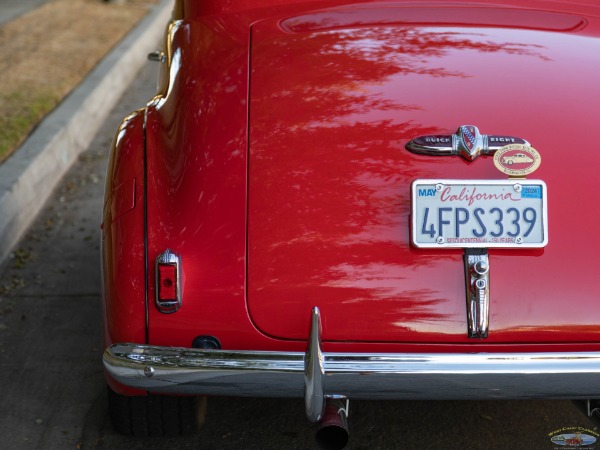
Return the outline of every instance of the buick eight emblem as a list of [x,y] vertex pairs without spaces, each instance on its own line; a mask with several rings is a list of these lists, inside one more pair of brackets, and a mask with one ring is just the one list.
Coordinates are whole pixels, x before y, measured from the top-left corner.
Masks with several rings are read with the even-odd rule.
[[449,155],[459,155],[471,162],[481,155],[491,155],[502,147],[511,144],[518,144],[527,146],[530,144],[524,139],[512,136],[498,135],[481,135],[478,128],[472,125],[463,125],[458,128],[456,133],[452,135],[430,135],[417,137],[406,144],[406,148],[413,153],[420,154],[440,156]]

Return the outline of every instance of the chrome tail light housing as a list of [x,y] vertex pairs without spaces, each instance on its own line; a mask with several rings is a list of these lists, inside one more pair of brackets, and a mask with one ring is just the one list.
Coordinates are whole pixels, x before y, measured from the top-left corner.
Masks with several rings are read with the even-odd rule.
[[157,256],[155,266],[155,286],[156,306],[161,313],[172,313],[177,311],[182,305],[181,285],[181,258],[169,249]]

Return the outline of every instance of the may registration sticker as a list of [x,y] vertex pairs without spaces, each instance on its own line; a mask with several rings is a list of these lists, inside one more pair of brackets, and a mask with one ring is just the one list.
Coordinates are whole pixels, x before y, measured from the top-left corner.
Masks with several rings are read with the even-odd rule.
[[540,248],[546,246],[548,239],[547,214],[547,188],[545,182],[538,180],[421,180],[413,181],[411,196],[411,241],[414,246],[424,248]]

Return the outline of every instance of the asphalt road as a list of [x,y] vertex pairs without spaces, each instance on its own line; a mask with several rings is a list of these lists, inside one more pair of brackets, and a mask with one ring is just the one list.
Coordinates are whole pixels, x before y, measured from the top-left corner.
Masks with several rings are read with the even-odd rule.
[[[207,423],[202,431],[192,437],[164,439],[139,439],[122,437],[114,432],[107,418],[106,395],[101,363],[99,277],[99,229],[107,151],[118,123],[127,113],[144,105],[154,92],[154,66],[149,63],[109,117],[92,144],[65,178],[33,226],[0,269],[0,447],[10,449],[218,449],[314,449],[314,427],[306,421],[302,400],[209,398]],[[350,405],[350,449],[553,449],[549,434],[565,427],[579,427],[595,431],[595,426],[569,401],[402,402],[356,402]]]

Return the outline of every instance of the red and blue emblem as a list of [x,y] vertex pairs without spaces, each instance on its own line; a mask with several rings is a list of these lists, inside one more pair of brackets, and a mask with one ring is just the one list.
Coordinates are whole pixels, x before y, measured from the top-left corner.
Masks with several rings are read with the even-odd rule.
[[470,154],[476,145],[477,141],[477,137],[479,133],[477,128],[474,126],[468,125],[464,125],[459,128],[459,135],[462,143],[468,150]]

